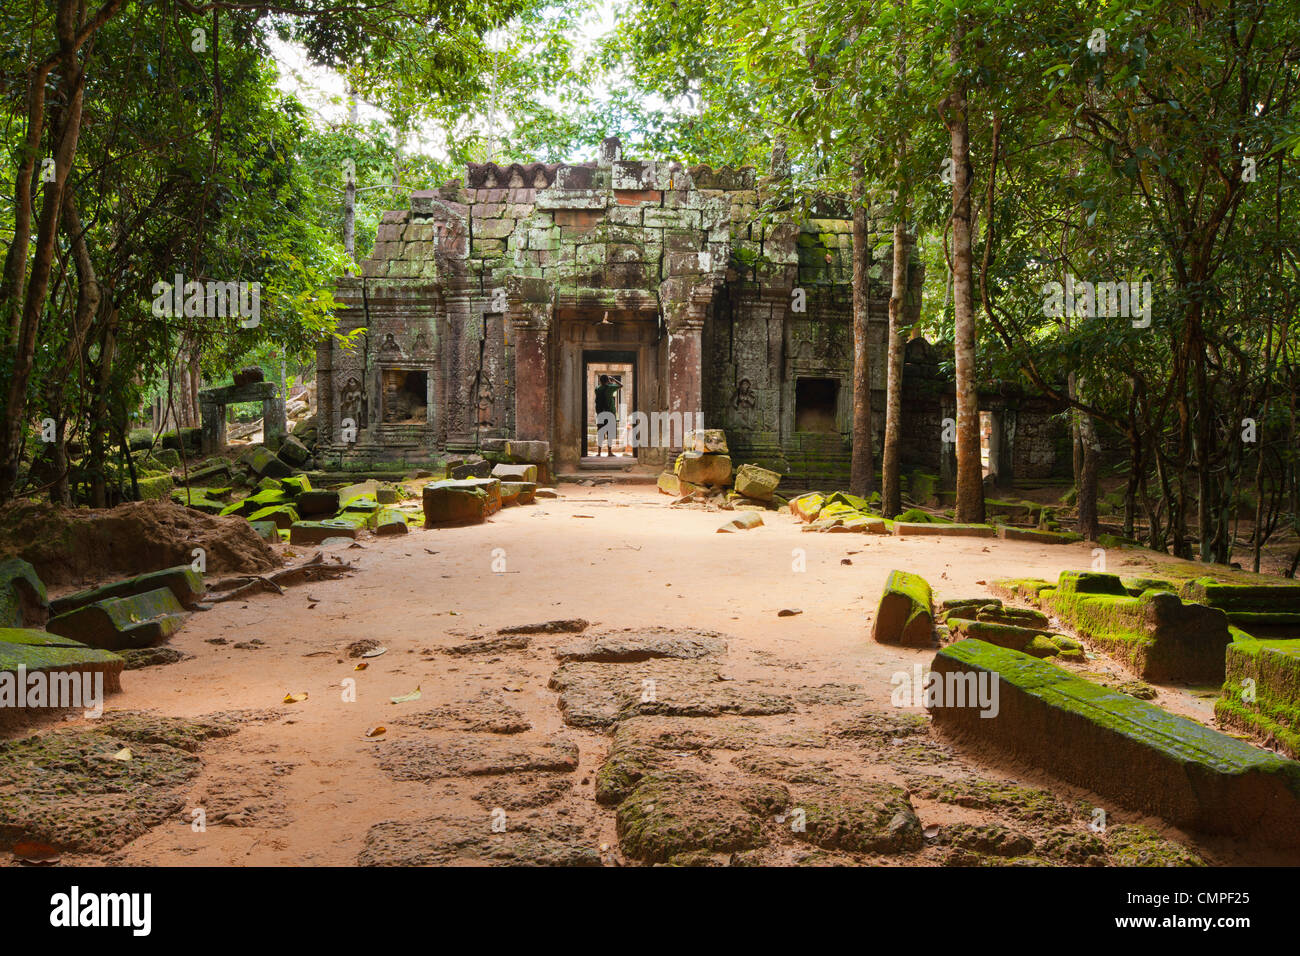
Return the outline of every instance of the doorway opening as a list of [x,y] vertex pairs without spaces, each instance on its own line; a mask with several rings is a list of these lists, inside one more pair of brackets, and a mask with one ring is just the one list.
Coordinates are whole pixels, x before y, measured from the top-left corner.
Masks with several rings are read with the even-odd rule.
[[980,452],[983,477],[987,478],[996,471],[995,426],[994,414],[989,411],[979,411]]
[[[636,457],[636,450],[629,440],[629,416],[636,411],[636,352],[594,350],[583,351],[583,437],[582,458],[588,463],[616,460],[627,463]],[[609,411],[610,416],[601,416],[601,411]]]
[[838,403],[839,381],[833,378],[809,378],[799,377],[795,384],[795,430],[799,432],[839,433],[836,417]]
[[383,369],[382,421],[386,424],[424,424],[427,420],[427,397],[428,375],[426,370]]

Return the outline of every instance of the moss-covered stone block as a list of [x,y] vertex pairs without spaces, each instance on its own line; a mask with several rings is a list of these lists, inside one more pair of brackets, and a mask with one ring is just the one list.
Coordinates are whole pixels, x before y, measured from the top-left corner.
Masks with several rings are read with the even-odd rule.
[[934,706],[929,709],[935,724],[947,733],[980,747],[991,746],[1071,783],[1093,790],[1127,808],[1157,815],[1179,827],[1300,851],[1300,763],[1262,750],[1147,703],[1090,682],[1048,662],[978,640],[964,640],[939,650],[930,669],[944,686],[988,679],[997,689],[996,713],[969,706]]
[[1226,651],[1225,681],[1215,705],[1215,715],[1223,725],[1274,743],[1292,757],[1300,756],[1300,640],[1260,640],[1234,628],[1234,639]]
[[394,508],[384,508],[377,517],[375,525],[375,534],[383,536],[408,534],[408,520],[405,514]]
[[722,487],[731,483],[732,461],[728,455],[687,451],[679,455],[674,464],[674,473],[680,479],[693,485]]
[[448,480],[425,485],[423,489],[423,508],[426,527],[480,523],[486,520],[489,513],[490,501],[487,490],[474,484],[472,480]]
[[318,544],[332,537],[355,539],[358,535],[360,528],[353,522],[337,519],[327,519],[319,521],[299,521],[294,523],[289,530],[289,542],[293,545],[305,545]]
[[1062,572],[1058,588],[1041,590],[1039,598],[1044,608],[1054,611],[1073,631],[1129,664],[1146,681],[1222,682],[1225,650],[1232,639],[1227,618],[1221,610],[1183,602],[1173,593],[1153,590],[1130,597],[1117,576],[1085,572]]
[[826,504],[827,498],[818,492],[810,492],[789,500],[788,507],[790,512],[805,522],[811,522],[817,519],[822,508]]
[[62,596],[50,601],[50,614],[60,615],[95,602],[109,598],[122,597],[149,592],[161,587],[169,589],[182,607],[191,608],[201,600],[206,590],[202,576],[189,565],[181,565],[123,579],[91,589]]
[[659,475],[656,483],[658,490],[662,493],[677,497],[692,494],[698,490],[704,490],[702,486],[683,480],[676,473],[665,471]]
[[100,600],[52,618],[46,627],[50,632],[74,639],[88,646],[108,650],[143,647],[162,642],[178,629],[188,616],[172,591],[164,586],[148,592]]
[[291,527],[299,518],[297,511],[289,504],[278,504],[259,509],[247,515],[250,522],[272,522],[278,528],[286,529]]
[[927,646],[933,641],[933,613],[931,588],[924,578],[909,572],[895,570],[890,573],[880,600],[873,624],[872,637],[876,642],[912,646]]

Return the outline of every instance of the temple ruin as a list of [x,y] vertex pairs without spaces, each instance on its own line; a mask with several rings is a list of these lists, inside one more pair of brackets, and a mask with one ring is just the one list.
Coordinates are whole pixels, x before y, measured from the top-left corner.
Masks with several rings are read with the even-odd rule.
[[[803,221],[764,215],[773,181],[753,169],[625,160],[617,139],[605,140],[597,161],[581,164],[470,164],[466,179],[411,195],[410,209],[386,212],[362,275],[339,280],[339,334],[356,333],[348,345],[331,338],[318,349],[321,460],[336,463],[407,462],[492,449],[505,439],[547,443],[553,469],[562,474],[593,465],[591,383],[599,369],[623,370],[625,409],[725,430],[736,460],[759,461],[784,473],[788,485],[844,481],[849,473],[852,411],[852,223],[846,207],[817,209]],[[954,448],[941,443],[942,419],[956,415],[952,388],[923,339],[909,343],[904,389],[905,467],[948,477]],[[1048,418],[1056,409],[1009,394],[989,396],[988,471],[998,477],[1039,477],[1053,470],[1059,426]],[[868,296],[875,445],[882,442],[892,223],[874,210],[867,223],[873,252]],[[681,439],[632,448],[637,465],[649,471],[671,466]],[[918,318],[923,269],[913,253],[905,300],[908,322]]]

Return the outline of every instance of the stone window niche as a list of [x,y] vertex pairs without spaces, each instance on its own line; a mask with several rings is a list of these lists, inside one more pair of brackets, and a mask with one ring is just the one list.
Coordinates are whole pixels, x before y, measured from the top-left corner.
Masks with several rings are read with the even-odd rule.
[[837,421],[840,381],[835,378],[798,377],[795,384],[795,431],[836,435],[840,431]]
[[383,369],[382,375],[383,389],[382,420],[384,424],[425,424],[428,420],[428,372],[423,369]]

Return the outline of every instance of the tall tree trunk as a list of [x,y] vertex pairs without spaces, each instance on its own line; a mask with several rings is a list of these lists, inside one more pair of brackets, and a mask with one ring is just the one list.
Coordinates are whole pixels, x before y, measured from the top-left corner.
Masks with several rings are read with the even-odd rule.
[[[976,364],[976,329],[973,298],[972,198],[971,194],[973,173],[970,161],[966,87],[960,81],[945,100],[944,121],[950,135],[952,167],[952,211],[956,404],[956,521],[963,523],[981,523],[985,521]],[[960,63],[965,22],[959,18],[949,54],[953,63]]]
[[[354,274],[350,261],[355,259],[355,224],[356,186],[355,166],[349,168],[344,193],[343,241],[346,253],[349,259],[348,275]],[[355,85],[350,83],[348,91],[348,120],[350,131],[354,131],[358,116],[358,99]]]
[[[904,319],[905,295],[908,285],[908,253],[906,226],[910,194],[906,173],[907,136],[900,131],[895,158],[895,220],[893,234],[893,262],[891,278],[891,295],[888,308],[889,318],[886,377],[886,418],[882,457],[882,514],[887,518],[893,518],[902,511],[900,470],[901,397],[906,331]],[[900,23],[896,49],[897,92],[901,103],[906,97],[906,4],[899,0]]]
[[[27,416],[27,395],[34,364],[39,326],[45,308],[50,276],[57,247],[57,236],[63,216],[63,195],[75,156],[80,132],[85,78],[84,69],[77,56],[78,4],[60,3],[56,19],[61,51],[59,86],[61,104],[53,126],[54,180],[45,184],[32,261],[15,336],[11,335],[12,359],[3,420],[0,424],[0,502],[10,500],[15,490],[24,440],[24,426]],[[6,262],[5,295],[15,298],[21,294],[21,286],[8,287],[10,264]],[[31,115],[32,105],[27,122],[41,127],[44,115]],[[43,109],[44,99],[33,100]],[[26,257],[25,243],[18,252]]]
[[900,469],[901,393],[907,330],[904,313],[907,284],[907,239],[905,225],[901,217],[895,223],[893,233],[893,260],[891,294],[889,302],[889,332],[887,362],[887,391],[886,418],[882,464],[882,514],[887,518],[893,518],[902,511]]
[[[1100,447],[1092,417],[1082,410],[1076,410],[1075,415],[1078,425],[1081,453],[1081,467],[1078,479],[1078,496],[1077,500],[1078,516],[1077,531],[1090,541],[1096,541],[1099,533],[1098,503],[1098,480]],[[1076,382],[1071,391],[1078,393],[1080,387]]]
[[869,323],[868,305],[870,250],[868,238],[864,165],[859,159],[854,166],[852,180],[853,221],[852,228],[853,256],[852,289],[854,365],[853,370],[853,410],[850,491],[865,498],[871,494],[874,468],[872,441]]

